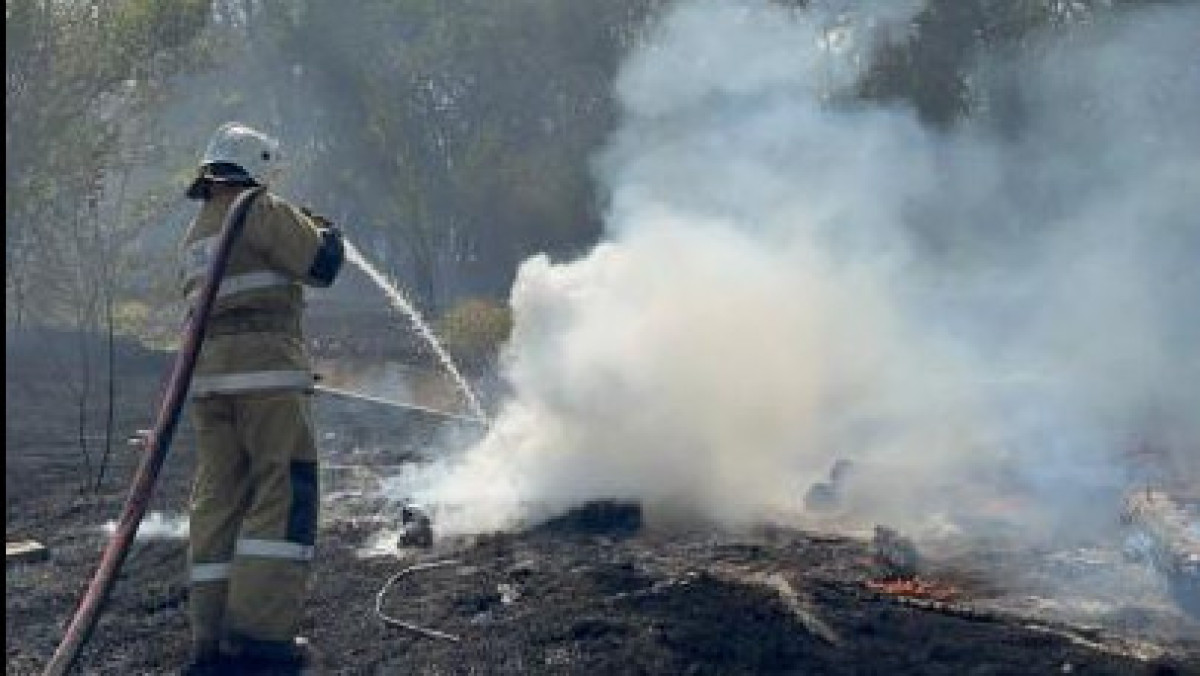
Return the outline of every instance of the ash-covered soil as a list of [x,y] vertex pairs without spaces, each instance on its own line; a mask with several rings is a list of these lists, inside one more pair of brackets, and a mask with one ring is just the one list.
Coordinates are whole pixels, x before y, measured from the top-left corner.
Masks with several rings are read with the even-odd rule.
[[[433,549],[364,558],[359,552],[374,530],[343,523],[325,530],[304,629],[325,652],[330,673],[351,674],[1064,674],[1196,674],[1200,645],[1179,643],[1168,653],[1100,631],[972,609],[963,603],[909,602],[864,587],[875,571],[864,542],[779,530],[736,533],[692,532],[599,533],[551,527],[440,544]],[[184,545],[180,539],[139,543],[81,662],[83,674],[169,673],[184,660],[186,648]],[[95,561],[102,540],[91,532],[95,511],[85,508],[52,517],[60,525],[46,540],[55,552],[50,561],[7,570],[7,673],[40,673]],[[376,613],[376,602],[386,616],[446,635],[429,636],[384,622]]]
[[[930,574],[960,592],[952,601],[910,600],[868,585],[882,574],[866,540],[776,528],[731,532],[708,528],[647,529],[634,518],[599,518],[587,511],[522,532],[436,541],[432,549],[369,549],[378,539],[380,520],[331,520],[323,530],[304,630],[325,654],[329,674],[939,674],[956,675],[1115,674],[1200,674],[1200,626],[1184,615],[1132,619],[1125,629],[1088,627],[991,603],[999,590],[959,569]],[[97,562],[106,538],[97,526],[118,515],[136,456],[123,446],[114,449],[107,478],[98,491],[86,488],[77,435],[77,410],[64,402],[61,382],[23,374],[11,361],[6,376],[6,532],[8,539],[35,538],[51,548],[50,560],[6,567],[6,674],[40,674]],[[185,541],[167,538],[137,543],[79,665],[79,674],[171,674],[183,663],[187,649]],[[181,514],[192,464],[191,442],[185,425],[171,453],[150,509]],[[159,372],[152,368],[125,379],[115,427],[123,433],[149,425]],[[363,416],[327,400],[316,405],[331,447]],[[442,634],[434,637],[386,621],[376,611],[376,603],[385,616]],[[337,464],[356,459],[335,448]],[[389,461],[413,460],[408,450]],[[409,429],[408,439],[429,431]],[[383,524],[399,516],[383,512]]]

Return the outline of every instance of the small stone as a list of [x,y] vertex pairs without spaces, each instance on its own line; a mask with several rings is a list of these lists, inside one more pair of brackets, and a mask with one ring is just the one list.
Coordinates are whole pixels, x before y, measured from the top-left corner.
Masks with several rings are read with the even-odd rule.
[[44,561],[49,558],[49,550],[39,542],[28,540],[29,541],[6,542],[6,561],[8,564],[17,563],[31,563]]
[[508,583],[500,583],[497,588],[497,590],[501,603],[508,605],[517,601],[520,597],[520,593],[515,585]]

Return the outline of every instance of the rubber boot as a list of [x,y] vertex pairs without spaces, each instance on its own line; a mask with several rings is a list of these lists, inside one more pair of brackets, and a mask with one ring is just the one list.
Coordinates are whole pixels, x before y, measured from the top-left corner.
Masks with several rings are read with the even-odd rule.
[[231,673],[231,666],[227,657],[221,652],[216,644],[194,646],[189,661],[180,672],[180,676],[218,676]]
[[229,672],[257,676],[315,676],[326,673],[323,656],[306,637],[298,637],[293,640],[292,644],[283,650],[273,649],[269,651],[256,650],[252,647],[235,642],[227,643],[225,647],[229,654],[227,665],[234,668]]

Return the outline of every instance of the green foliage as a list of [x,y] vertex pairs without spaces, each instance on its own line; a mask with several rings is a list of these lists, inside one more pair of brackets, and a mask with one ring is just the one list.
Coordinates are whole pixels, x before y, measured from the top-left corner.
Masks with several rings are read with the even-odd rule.
[[8,324],[28,322],[86,328],[98,322],[120,285],[122,250],[133,238],[123,214],[129,167],[147,143],[128,148],[124,138],[145,130],[137,129],[163,80],[183,63],[177,58],[202,30],[211,12],[211,0],[126,0],[98,3],[75,0],[9,0],[6,4],[6,299]]
[[212,0],[173,0],[169,3],[158,0],[129,0],[115,5],[112,31],[118,44],[137,45],[133,55],[143,59],[152,58],[155,54],[184,46],[197,36],[207,23],[212,11]]
[[968,79],[979,55],[985,51],[1003,48],[1021,50],[1042,30],[1068,31],[1093,21],[1099,13],[1152,4],[1165,0],[951,0],[927,0],[924,10],[917,16],[908,39],[888,47],[875,57],[872,67],[859,86],[857,94],[863,98],[879,100],[900,100],[912,105],[925,123],[946,128],[971,112],[976,93],[970,90]]
[[413,290],[419,306],[431,313],[463,294],[505,295],[518,263],[534,252],[569,253],[596,239],[600,218],[588,160],[614,127],[616,115],[610,84],[631,39],[657,1],[637,0],[603,3],[521,0],[500,3],[477,0],[350,0],[337,4],[314,0],[264,2],[257,33],[273,37],[262,49],[303,75],[286,80],[265,78],[279,99],[301,98],[316,105],[300,108],[281,107],[283,127],[312,136],[300,141],[301,175],[321,178],[295,188],[343,222],[351,238],[376,242],[376,254]]
[[509,338],[512,328],[512,318],[509,308],[486,299],[473,298],[460,301],[444,314],[436,324],[436,331],[445,346],[457,363],[467,369],[478,370],[494,365],[504,344]]

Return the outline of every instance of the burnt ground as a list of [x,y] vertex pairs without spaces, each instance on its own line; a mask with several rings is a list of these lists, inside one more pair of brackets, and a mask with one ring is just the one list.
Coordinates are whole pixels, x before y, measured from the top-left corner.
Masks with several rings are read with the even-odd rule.
[[[378,532],[377,521],[333,520],[324,527],[304,630],[326,654],[329,672],[341,674],[963,674],[1197,674],[1200,667],[1200,625],[1180,615],[1168,634],[1095,628],[988,606],[995,590],[965,574],[944,573],[964,594],[953,602],[909,601],[865,585],[881,574],[864,540],[774,528],[729,532],[706,529],[647,530],[625,511],[619,519],[563,519],[519,533],[437,541],[432,549],[404,549],[366,557],[362,552]],[[46,376],[46,366],[6,355],[6,538],[35,538],[50,546],[48,561],[6,566],[6,674],[40,674],[89,578],[106,539],[96,526],[118,515],[136,457],[120,444],[100,490],[82,489],[87,471],[78,442],[78,415],[61,378]],[[179,538],[137,542],[80,664],[79,674],[170,674],[184,661],[187,646],[185,545]],[[123,369],[115,429],[123,434],[147,425],[164,361],[147,356]],[[176,514],[184,509],[192,460],[191,440],[183,427],[158,485],[151,509]],[[326,429],[370,418],[366,412],[325,402],[317,412]],[[430,637],[386,623],[375,613],[377,600],[387,616],[452,636]],[[338,463],[353,461],[335,436],[326,439]],[[409,424],[402,435],[415,447],[429,430]],[[388,420],[377,420],[379,438],[398,436]],[[91,438],[93,474],[101,441]],[[388,461],[412,460],[406,451]],[[1130,625],[1153,625],[1153,617]]]

